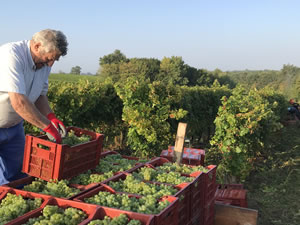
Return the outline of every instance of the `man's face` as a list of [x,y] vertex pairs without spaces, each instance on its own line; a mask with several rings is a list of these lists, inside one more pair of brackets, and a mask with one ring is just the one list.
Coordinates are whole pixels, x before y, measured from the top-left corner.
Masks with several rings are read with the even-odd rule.
[[53,66],[54,62],[59,60],[60,56],[60,54],[55,51],[48,52],[48,53],[44,51],[44,49],[41,45],[40,43],[32,43],[31,49],[32,57],[36,67],[36,69],[39,69],[43,67],[44,66],[49,66],[49,67]]
[[49,67],[53,66],[54,62],[59,60],[60,55],[53,51],[54,52],[45,53],[41,48],[38,52],[34,61],[35,64],[37,69],[39,69],[43,67],[44,66],[49,66]]

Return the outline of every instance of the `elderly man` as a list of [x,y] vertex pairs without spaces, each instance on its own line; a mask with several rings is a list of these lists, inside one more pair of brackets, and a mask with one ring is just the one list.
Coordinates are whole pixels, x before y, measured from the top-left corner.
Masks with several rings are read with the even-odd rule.
[[25,176],[21,172],[23,159],[25,139],[23,124],[23,119],[46,132],[48,136],[58,143],[61,143],[62,135],[66,134],[65,126],[61,121],[57,119],[49,105],[47,96],[48,86],[48,77],[54,62],[59,60],[60,56],[66,55],[68,43],[64,34],[60,31],[48,29],[37,32],[30,40],[8,43],[0,46],[0,185],[7,183]]

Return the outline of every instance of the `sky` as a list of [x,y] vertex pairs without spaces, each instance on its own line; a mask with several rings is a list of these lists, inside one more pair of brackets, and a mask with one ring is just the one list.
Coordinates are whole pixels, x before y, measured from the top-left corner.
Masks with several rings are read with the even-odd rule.
[[75,0],[45,0],[41,1],[25,0],[0,0],[0,45],[9,42],[31,39],[32,35],[41,30],[49,28],[62,31],[67,37],[69,44],[68,54],[55,63],[52,69],[53,73],[64,72],[68,74],[73,66],[80,66],[82,73],[90,73],[94,74],[99,70],[99,58],[112,53],[117,49],[119,50],[128,58],[155,58],[161,60],[165,57],[180,56],[187,65],[200,69],[229,71],[238,70],[263,70],[267,69],[280,70],[285,63],[300,67],[300,1],[296,0],[179,0]]

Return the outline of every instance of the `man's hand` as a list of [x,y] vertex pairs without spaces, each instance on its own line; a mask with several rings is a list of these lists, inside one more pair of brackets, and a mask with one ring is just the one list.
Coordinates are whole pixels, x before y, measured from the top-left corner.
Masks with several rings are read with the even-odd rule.
[[57,129],[59,132],[62,138],[66,137],[67,133],[67,131],[65,125],[58,119],[56,117],[54,113],[49,113],[47,116],[47,117],[53,124]]
[[52,123],[51,121],[50,124],[45,128],[43,130],[51,141],[55,141],[58,144],[60,144],[62,140],[61,137],[60,133],[58,131]]

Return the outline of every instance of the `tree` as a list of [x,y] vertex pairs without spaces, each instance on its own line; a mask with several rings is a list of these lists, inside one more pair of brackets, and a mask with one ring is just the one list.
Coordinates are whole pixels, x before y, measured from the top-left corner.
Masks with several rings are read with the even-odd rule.
[[80,75],[81,73],[81,67],[80,66],[76,66],[71,68],[71,72],[69,73],[74,74]]
[[116,50],[111,54],[101,57],[100,58],[99,62],[100,66],[102,66],[106,64],[118,64],[122,62],[128,62],[128,60],[124,54],[122,53],[121,52],[121,51],[117,49],[118,50]]

